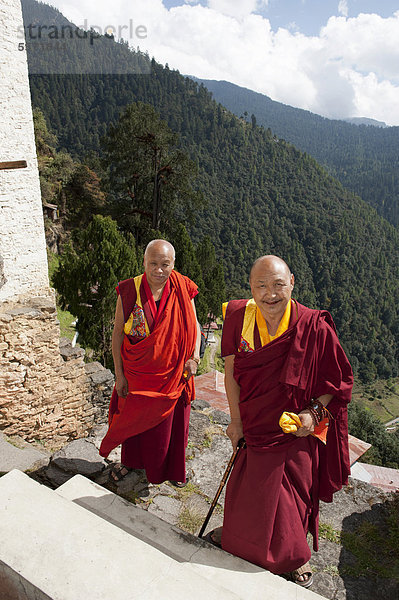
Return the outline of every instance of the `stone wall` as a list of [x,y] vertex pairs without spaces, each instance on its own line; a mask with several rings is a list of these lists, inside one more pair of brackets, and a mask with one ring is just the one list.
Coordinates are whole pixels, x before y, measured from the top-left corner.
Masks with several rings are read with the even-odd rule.
[[0,163],[26,161],[27,167],[18,169],[0,168],[0,429],[9,435],[19,435],[28,441],[41,440],[54,447],[64,444],[68,440],[86,435],[96,418],[102,423],[106,418],[106,408],[113,383],[112,374],[100,365],[85,367],[82,350],[61,343],[54,296],[49,287],[45,235],[35,143],[25,44],[20,0],[0,0]]
[[1,279],[3,283],[0,287],[0,301],[11,299],[23,294],[38,295],[47,293],[48,284],[47,260],[39,178],[37,163],[27,65],[27,58],[23,39],[20,32],[23,24],[20,0],[0,0],[0,112],[1,116],[0,129],[0,162],[26,160],[27,168],[11,170],[0,170],[0,255],[3,261]]
[[110,370],[105,368],[99,362],[96,361],[85,364],[85,371],[89,378],[91,391],[91,402],[95,409],[95,416],[94,416],[96,425],[108,423],[109,404],[115,382],[113,374]]
[[92,405],[94,390],[84,364],[84,351],[78,347],[60,350],[60,332],[55,307],[54,298],[50,295],[17,302],[4,302],[0,307],[0,430],[9,435],[21,435],[26,441],[41,440],[54,447],[60,446],[68,440],[86,435],[92,426],[98,410]]

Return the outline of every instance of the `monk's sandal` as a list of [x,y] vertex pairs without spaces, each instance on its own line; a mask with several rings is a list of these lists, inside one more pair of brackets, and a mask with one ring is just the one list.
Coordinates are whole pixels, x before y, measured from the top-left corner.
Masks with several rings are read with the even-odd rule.
[[[291,581],[304,588],[308,588],[312,585],[313,581],[313,576],[311,567],[309,562],[303,565],[289,574]],[[299,580],[299,576],[307,576],[307,578],[303,580]]]
[[127,467],[121,464],[119,464],[114,467],[109,474],[109,480],[112,482],[116,484],[124,479],[133,469]]

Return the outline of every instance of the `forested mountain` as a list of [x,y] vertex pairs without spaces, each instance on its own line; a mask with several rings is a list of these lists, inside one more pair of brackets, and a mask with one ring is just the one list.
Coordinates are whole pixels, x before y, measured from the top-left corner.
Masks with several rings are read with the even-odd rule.
[[363,125],[379,127],[385,128],[388,127],[385,122],[379,121],[374,119],[363,117],[351,117],[353,118],[349,118],[341,119],[345,122],[357,125]]
[[359,195],[395,226],[399,226],[399,127],[378,127],[367,125],[365,119],[358,119],[356,125],[345,121],[327,119],[307,111],[291,107],[274,101],[266,96],[224,81],[193,79],[203,84],[212,92],[214,99],[222,104],[238,116],[244,116],[248,120],[254,115],[258,124],[271,129],[277,136],[290,142],[303,151],[310,154],[347,188]]
[[[94,169],[101,149],[100,140],[128,104],[140,101],[154,106],[171,129],[179,134],[181,147],[198,166],[197,187],[207,201],[207,205],[197,213],[193,222],[186,223],[194,240],[198,241],[209,234],[224,265],[228,299],[249,294],[247,279],[252,261],[261,254],[276,253],[286,259],[296,276],[295,298],[309,305],[329,309],[335,319],[341,339],[356,371],[366,380],[376,376],[387,377],[397,374],[399,353],[399,232],[358,197],[347,191],[308,155],[279,139],[270,131],[238,118],[212,99],[210,92],[190,79],[152,61],[150,75],[30,75],[33,104],[42,110],[50,128],[58,137],[59,145]],[[23,0],[25,24],[35,21],[49,24],[61,14],[32,0]],[[124,60],[147,60],[142,54],[138,57],[125,46],[106,39],[103,47],[97,39],[96,61],[106,61],[113,47],[124,55]],[[32,70],[39,50],[28,40],[29,62]],[[68,44],[69,60],[79,61],[75,45]],[[359,132],[359,127],[342,124]],[[186,217],[180,213],[178,217],[183,223]]]

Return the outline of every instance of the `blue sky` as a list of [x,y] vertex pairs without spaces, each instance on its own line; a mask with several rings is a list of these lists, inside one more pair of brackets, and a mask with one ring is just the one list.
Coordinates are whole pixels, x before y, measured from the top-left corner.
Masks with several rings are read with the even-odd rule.
[[50,0],[65,16],[78,25],[85,23],[104,28],[111,25],[115,30],[131,21],[145,28],[146,34],[139,39],[133,35],[128,41],[132,46],[146,51],[159,62],[186,74],[206,79],[226,80],[264,94],[277,101],[311,111],[329,118],[368,117],[394,125],[399,125],[399,2],[365,0],[111,0]]
[[[308,35],[317,35],[330,16],[339,16],[339,0],[270,0],[257,8],[256,12],[269,20],[274,31],[280,27],[288,29],[294,29]],[[390,16],[399,9],[399,1],[385,0],[378,2],[374,0],[353,0],[345,3],[347,7],[347,17],[355,17],[360,13],[376,13],[384,17]],[[200,4],[205,6],[209,3],[204,0],[191,2],[166,0],[163,3],[168,9],[186,4]]]

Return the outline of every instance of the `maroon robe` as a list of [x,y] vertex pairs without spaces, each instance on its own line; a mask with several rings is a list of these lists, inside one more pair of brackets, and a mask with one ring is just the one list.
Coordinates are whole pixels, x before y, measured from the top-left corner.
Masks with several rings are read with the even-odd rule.
[[[318,523],[319,499],[331,502],[333,493],[346,483],[350,471],[347,426],[347,404],[350,400],[353,379],[351,367],[338,341],[333,321],[328,312],[312,310],[294,301],[289,328],[280,337],[252,352],[237,352],[237,341],[240,337],[246,301],[231,301],[228,306],[223,332],[222,351],[223,356],[234,354],[234,377],[240,387],[240,411],[247,448],[241,450],[227,486],[221,547],[232,553],[278,574],[294,570],[308,561],[311,555],[306,539],[307,532],[311,531],[314,541],[314,550],[318,549]],[[279,425],[279,419],[283,411],[299,413],[311,400],[324,394],[334,395],[328,407],[332,417],[325,446],[311,435],[303,438],[283,433]]]
[[[121,463],[127,467],[137,469],[145,469],[148,481],[156,484],[168,480],[185,481],[185,449],[187,445],[188,437],[190,410],[190,406],[185,389],[171,413],[154,427],[124,440],[122,444]],[[160,301],[155,302],[144,274],[140,288],[140,294],[144,313],[151,334],[160,321],[165,308],[168,304],[170,293],[170,280],[166,284]],[[117,292],[121,298],[125,322],[127,321],[136,303],[137,295],[133,278],[118,283]],[[191,299],[197,294],[197,286],[186,277],[182,277],[186,284],[188,294]],[[129,335],[128,338],[132,345],[140,344],[144,337]],[[111,414],[117,410],[116,406],[118,401],[115,389],[110,407]]]

